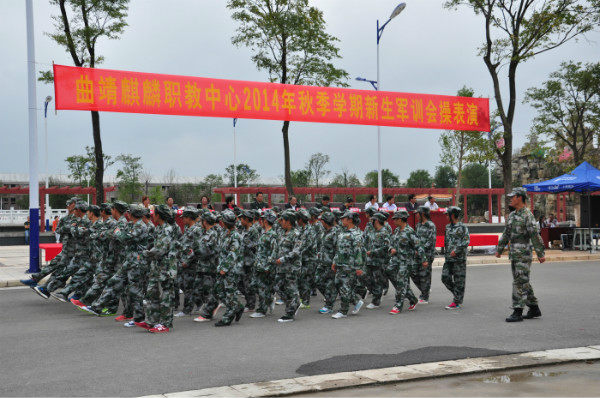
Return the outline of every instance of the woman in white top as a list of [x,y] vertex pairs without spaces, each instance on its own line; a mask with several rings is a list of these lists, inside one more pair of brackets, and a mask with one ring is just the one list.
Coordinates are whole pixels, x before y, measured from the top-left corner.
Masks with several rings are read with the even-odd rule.
[[366,210],[372,207],[376,210],[380,209],[379,208],[379,206],[374,195],[372,195],[369,197],[369,201],[365,204],[364,210]]

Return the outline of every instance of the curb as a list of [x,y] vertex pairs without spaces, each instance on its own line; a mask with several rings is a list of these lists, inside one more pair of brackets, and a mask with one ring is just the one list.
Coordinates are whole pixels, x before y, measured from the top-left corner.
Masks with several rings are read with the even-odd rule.
[[252,397],[285,396],[296,394],[317,392],[347,388],[390,383],[396,383],[476,373],[560,364],[579,361],[600,360],[600,345],[571,348],[547,350],[487,357],[471,358],[418,364],[386,368],[310,376],[254,383],[244,384],[146,396],[142,398],[216,397]]

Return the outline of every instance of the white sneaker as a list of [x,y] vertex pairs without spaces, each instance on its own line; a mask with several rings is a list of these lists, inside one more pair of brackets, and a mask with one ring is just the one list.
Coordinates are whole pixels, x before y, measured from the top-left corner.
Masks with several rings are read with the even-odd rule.
[[323,314],[327,314],[332,312],[333,311],[329,308],[325,306],[323,307],[319,310],[319,313]]
[[279,299],[275,301],[276,306],[277,305],[281,305],[285,304],[283,300]]
[[183,317],[188,315],[181,311],[182,312],[179,312],[175,314],[174,313],[174,317]]
[[257,312],[255,312],[250,315],[251,318],[260,318],[265,317],[265,314]]
[[363,300],[359,300],[355,306],[353,311],[352,312],[354,315],[358,313],[364,304],[364,302]]
[[365,307],[368,309],[374,309],[379,308],[379,305],[376,305],[372,303],[369,304]]
[[198,317],[193,319],[193,321],[198,322],[207,322],[211,321],[211,319],[205,318],[201,316]]
[[337,314],[332,315],[332,318],[335,319],[347,318],[347,315],[344,314],[340,312],[335,313]]
[[430,303],[428,301],[423,299],[419,299],[419,304],[426,304]]
[[212,313],[213,318],[214,318],[219,310],[222,306],[222,305],[220,302],[217,307],[213,310],[213,315]]
[[124,323],[124,327],[129,327],[127,328],[134,327],[136,326],[134,321],[132,319],[131,321]]
[[182,289],[179,289],[179,294],[183,294],[184,293]]

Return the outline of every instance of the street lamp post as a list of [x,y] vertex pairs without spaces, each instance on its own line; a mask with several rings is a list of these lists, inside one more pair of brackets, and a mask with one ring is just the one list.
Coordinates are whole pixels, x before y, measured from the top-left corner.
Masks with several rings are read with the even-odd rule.
[[[379,43],[384,29],[388,23],[405,9],[406,3],[402,2],[396,6],[389,18],[381,27],[377,19],[377,80],[374,81],[359,77],[355,80],[369,82],[377,92],[381,89],[380,70],[380,52]],[[377,125],[378,158],[378,202],[383,202],[382,183],[382,170],[381,147],[381,127]]]
[[[47,109],[49,104],[52,100],[52,96],[47,96],[44,103],[44,118],[45,140],[45,186],[47,190],[49,186],[48,161],[48,142],[47,119]],[[49,194],[46,192],[45,199],[45,205],[46,207],[45,212],[45,217],[50,218],[49,212],[50,210],[49,198]],[[46,223],[46,220],[41,220],[45,223]]]
[[[234,188],[237,188],[237,175],[236,154],[236,126],[238,119],[234,117],[233,122],[233,168],[234,184]],[[235,204],[238,205],[238,196],[237,191],[234,196]]]

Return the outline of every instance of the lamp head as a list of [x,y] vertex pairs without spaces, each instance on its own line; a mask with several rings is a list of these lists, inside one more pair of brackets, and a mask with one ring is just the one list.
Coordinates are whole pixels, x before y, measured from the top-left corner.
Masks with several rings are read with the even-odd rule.
[[394,18],[400,14],[406,7],[406,3],[405,2],[401,2],[403,3],[398,4],[394,10],[393,11],[389,18],[390,20]]
[[356,80],[359,81],[366,81],[366,79],[361,77],[356,77]]
[[53,98],[51,97],[53,96],[47,96],[45,100],[46,104],[47,103],[51,102]]

